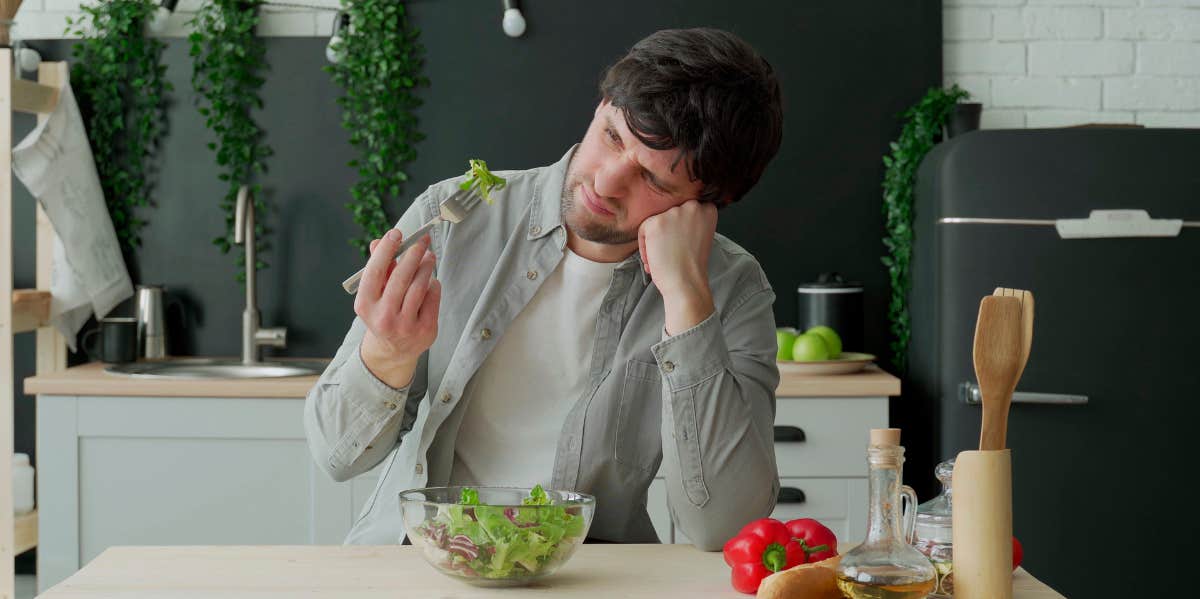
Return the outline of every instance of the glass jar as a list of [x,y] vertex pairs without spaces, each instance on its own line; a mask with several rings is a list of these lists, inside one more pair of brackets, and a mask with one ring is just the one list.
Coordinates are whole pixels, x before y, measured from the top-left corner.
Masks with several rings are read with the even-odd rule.
[[935,586],[929,597],[942,599],[953,597],[952,524],[952,483],[954,460],[939,463],[935,470],[935,475],[942,485],[942,491],[937,497],[919,505],[917,510],[914,547],[929,558],[937,574]]
[[[915,528],[916,496],[911,487],[901,485],[904,448],[899,445],[899,429],[874,429],[871,433],[871,444],[868,448],[869,478],[869,526],[866,540],[843,556],[835,571],[838,589],[849,599],[923,599],[933,588],[936,574],[931,562],[911,545]],[[909,500],[908,512],[901,511],[901,496]]]

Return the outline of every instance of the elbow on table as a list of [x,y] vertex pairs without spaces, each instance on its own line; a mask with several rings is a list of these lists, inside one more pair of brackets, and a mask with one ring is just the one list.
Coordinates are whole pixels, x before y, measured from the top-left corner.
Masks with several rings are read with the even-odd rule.
[[681,530],[697,549],[704,551],[718,551],[749,522],[761,518],[769,517],[774,509],[779,487],[778,479],[775,479],[774,484],[769,486],[770,492],[757,497],[748,497],[743,494],[719,499],[715,497],[698,513],[693,514],[693,526],[681,523]]

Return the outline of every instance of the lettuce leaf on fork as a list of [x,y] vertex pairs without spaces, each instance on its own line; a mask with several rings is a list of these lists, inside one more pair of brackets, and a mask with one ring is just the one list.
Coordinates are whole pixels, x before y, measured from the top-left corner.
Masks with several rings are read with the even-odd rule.
[[459,188],[465,192],[475,186],[482,197],[490,206],[493,202],[490,193],[494,190],[502,189],[506,184],[506,179],[492,174],[489,170],[485,161],[477,159],[469,159],[469,168],[466,172],[467,179],[460,183]]

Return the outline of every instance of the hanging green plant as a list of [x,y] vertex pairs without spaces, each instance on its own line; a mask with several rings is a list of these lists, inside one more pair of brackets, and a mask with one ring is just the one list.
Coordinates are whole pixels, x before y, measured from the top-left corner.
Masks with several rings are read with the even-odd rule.
[[883,158],[886,168],[883,184],[883,210],[886,222],[886,235],[882,240],[889,253],[881,258],[888,271],[891,289],[889,305],[889,327],[893,337],[891,341],[892,363],[898,373],[904,373],[907,365],[907,353],[911,332],[908,297],[911,286],[911,264],[913,236],[913,196],[918,167],[925,156],[933,147],[956,103],[970,96],[967,92],[956,85],[947,90],[932,87],[919,102],[903,113],[904,125],[899,138],[890,144],[891,153]]
[[342,42],[334,44],[333,50],[338,56],[338,61],[326,69],[345,94],[336,101],[343,110],[342,123],[359,155],[348,164],[357,170],[358,179],[351,189],[351,200],[347,206],[363,233],[349,241],[366,256],[370,241],[383,235],[393,225],[386,208],[401,196],[403,185],[408,178],[405,168],[417,155],[415,145],[424,137],[417,129],[417,120],[414,111],[422,102],[415,94],[416,87],[428,84],[428,80],[420,75],[424,49],[418,41],[420,31],[411,25],[404,2],[397,0],[342,0],[343,11],[349,18],[349,26],[341,29]]
[[160,59],[165,43],[144,35],[144,25],[159,3],[149,0],[108,0],[81,6],[82,16],[67,19],[67,36],[80,38],[73,48],[72,86],[79,98],[101,186],[115,231],[123,250],[130,254],[140,243],[140,231],[146,221],[138,216],[139,208],[150,206],[154,165],[153,156],[165,133],[165,94],[174,88],[164,77],[166,70]]
[[[256,33],[262,0],[208,0],[198,11],[190,22],[194,32],[189,36],[190,53],[194,61],[192,83],[199,96],[197,102],[199,111],[217,140],[206,145],[214,152],[220,172],[219,179],[228,186],[220,204],[225,214],[226,226],[224,233],[212,241],[224,253],[228,253],[234,244],[235,207],[238,188],[244,184],[249,186],[255,212],[256,255],[261,257],[269,245],[264,239],[271,230],[265,226],[267,210],[257,176],[266,172],[265,159],[273,153],[263,141],[263,131],[253,118],[253,111],[263,107],[259,92],[264,80],[261,74],[266,71],[265,46]],[[245,252],[238,255],[238,267],[245,267]],[[256,259],[255,270],[265,268],[267,263]],[[244,270],[239,268],[238,280],[244,279]]]

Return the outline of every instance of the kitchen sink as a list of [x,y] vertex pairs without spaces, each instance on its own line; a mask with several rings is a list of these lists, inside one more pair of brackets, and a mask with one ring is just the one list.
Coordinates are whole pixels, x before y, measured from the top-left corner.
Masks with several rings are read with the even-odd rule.
[[235,359],[185,358],[157,361],[137,362],[108,366],[105,371],[115,374],[139,378],[182,379],[232,379],[273,378],[318,375],[324,371],[329,361],[311,360],[264,361],[248,363]]

